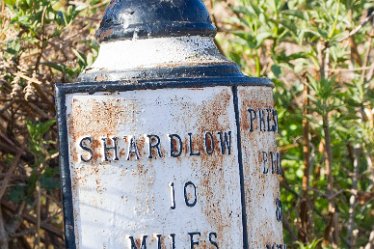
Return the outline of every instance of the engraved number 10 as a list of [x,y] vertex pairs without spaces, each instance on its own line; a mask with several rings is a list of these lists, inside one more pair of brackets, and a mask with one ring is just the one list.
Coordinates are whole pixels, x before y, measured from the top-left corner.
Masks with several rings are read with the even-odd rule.
[[[184,200],[187,207],[194,207],[197,203],[197,188],[195,184],[192,182],[190,181],[184,184]],[[175,209],[176,207],[176,194],[174,182],[172,182],[168,185],[170,186],[171,198],[171,209]]]

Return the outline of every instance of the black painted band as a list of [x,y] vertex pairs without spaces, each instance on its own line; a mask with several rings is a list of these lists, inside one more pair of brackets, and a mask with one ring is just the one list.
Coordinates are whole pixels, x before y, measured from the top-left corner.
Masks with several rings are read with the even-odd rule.
[[132,25],[124,29],[122,25],[117,25],[107,28],[101,28],[97,31],[96,36],[99,41],[102,42],[113,40],[127,40],[135,38],[138,39],[159,38],[162,37],[179,37],[194,36],[213,37],[216,35],[216,31],[215,27],[211,24],[207,23],[195,23],[183,22],[165,23],[158,22],[150,24]]
[[106,79],[110,80],[112,78],[121,79],[151,81],[155,81],[168,79],[191,78],[225,77],[228,78],[228,77],[245,78],[246,76],[242,74],[239,68],[236,64],[228,62],[229,63],[217,63],[201,64],[197,66],[189,66],[161,67],[149,68],[151,69],[144,68],[132,70],[111,71],[107,71],[93,72],[88,71],[81,75],[78,80],[81,81],[101,81],[102,79]]

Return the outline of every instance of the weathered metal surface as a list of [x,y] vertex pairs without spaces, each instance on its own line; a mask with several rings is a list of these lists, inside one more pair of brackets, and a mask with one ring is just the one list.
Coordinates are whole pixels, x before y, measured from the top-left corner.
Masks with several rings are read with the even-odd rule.
[[281,171],[274,137],[278,129],[276,112],[273,107],[272,87],[229,86],[218,84],[214,87],[198,87],[194,85],[171,89],[148,90],[134,87],[133,91],[120,91],[125,86],[117,84],[117,91],[89,93],[89,89],[72,89],[65,85],[59,86],[59,94],[66,112],[59,114],[68,118],[59,120],[60,126],[66,126],[68,137],[65,141],[68,148],[68,161],[64,166],[68,168],[72,194],[70,198],[74,236],[73,248],[171,248],[195,249],[204,248],[285,248],[282,238],[281,211],[279,204],[279,189],[277,175]]
[[284,249],[281,224],[282,214],[278,182],[278,176],[281,172],[279,154],[276,147],[275,137],[278,131],[278,121],[272,97],[272,84],[268,79],[251,78],[242,74],[237,66],[222,56],[218,51],[211,36],[216,32],[205,9],[200,0],[169,0],[165,1],[117,0],[111,2],[98,33],[103,42],[96,62],[82,74],[77,84],[58,84],[56,90],[60,145],[60,158],[67,248],[72,249],[208,249],[256,248],[275,249]]
[[248,242],[251,248],[265,248],[272,248],[275,243],[280,249],[283,242],[282,225],[281,220],[282,212],[281,208],[278,177],[281,173],[280,154],[277,148],[275,138],[278,132],[278,115],[274,105],[272,92],[272,88],[262,87],[238,87],[238,99],[240,114],[240,128],[242,148],[242,154],[244,173],[245,204],[247,212]]
[[132,237],[139,244],[144,240],[148,248],[173,248],[190,248],[192,242],[197,245],[193,248],[236,248],[243,248],[242,235],[239,170],[237,158],[235,119],[232,95],[230,87],[217,87],[205,89],[145,90],[146,91],[87,95],[77,94],[69,95],[67,99],[67,120],[69,137],[70,167],[72,183],[74,215],[77,248],[131,248]]

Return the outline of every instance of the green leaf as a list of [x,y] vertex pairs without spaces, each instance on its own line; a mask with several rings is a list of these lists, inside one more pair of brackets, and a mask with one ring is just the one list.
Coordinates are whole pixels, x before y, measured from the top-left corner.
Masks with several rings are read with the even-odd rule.
[[5,4],[11,7],[12,7],[16,4],[16,0],[4,0]]
[[305,16],[305,12],[298,10],[283,10],[282,13],[283,14],[287,16],[291,16],[296,17],[302,20],[306,20],[307,18]]
[[280,66],[275,64],[271,66],[271,70],[273,73],[275,77],[279,78],[280,74],[281,76],[282,71]]
[[10,200],[16,203],[18,203],[22,202],[25,198],[25,187],[20,185],[16,185],[11,187],[7,195]]
[[267,32],[263,32],[259,33],[256,37],[256,47],[260,47],[262,45],[263,41],[272,36],[271,33]]
[[58,176],[58,172],[59,172],[58,168],[46,168],[42,175],[40,179],[41,187],[47,190],[51,190],[58,189],[60,185],[59,177]]
[[54,119],[43,122],[36,122],[38,123],[27,122],[27,128],[30,135],[33,140],[37,140],[41,139],[44,134],[55,124],[55,120]]
[[83,70],[86,66],[87,68],[87,61],[86,56],[82,53],[81,53],[75,49],[72,49],[72,51],[74,54],[78,59],[79,64]]

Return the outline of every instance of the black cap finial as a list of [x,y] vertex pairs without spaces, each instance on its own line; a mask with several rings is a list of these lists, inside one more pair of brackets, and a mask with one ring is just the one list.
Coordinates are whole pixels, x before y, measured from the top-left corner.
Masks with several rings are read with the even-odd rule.
[[190,36],[194,35],[207,36],[214,36],[217,30],[212,23],[205,5],[199,0],[112,0],[106,11],[97,34],[98,39],[101,41],[120,39],[131,39],[135,37],[139,38],[181,36]]

